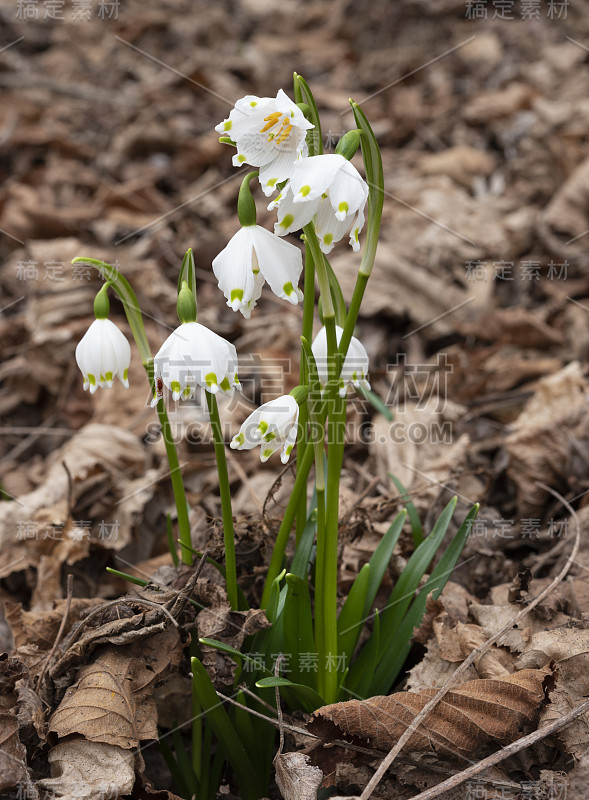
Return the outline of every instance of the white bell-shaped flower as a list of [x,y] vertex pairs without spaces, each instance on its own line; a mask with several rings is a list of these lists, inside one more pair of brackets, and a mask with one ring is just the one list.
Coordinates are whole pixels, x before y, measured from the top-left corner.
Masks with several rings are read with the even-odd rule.
[[197,385],[214,394],[220,392],[232,395],[235,388],[241,388],[237,374],[237,354],[235,346],[198,322],[187,322],[180,325],[166,340],[156,355],[154,361],[155,395],[151,405],[156,405],[163,395],[163,385],[170,390],[175,401],[181,397],[186,399],[192,396]]
[[[367,353],[364,347],[356,337],[352,337],[340,375],[339,388],[339,397],[345,397],[347,390],[347,386],[350,382],[357,388],[371,389],[370,384],[366,378],[369,368],[369,361]],[[322,384],[326,384],[328,379],[328,361],[326,327],[322,327],[312,343],[312,351],[316,361],[319,378]],[[340,326],[336,326],[336,339],[339,346],[343,330]]]
[[261,449],[260,458],[263,463],[276,451],[282,449],[281,456],[282,463],[286,464],[296,442],[298,429],[299,406],[296,400],[290,395],[283,395],[277,399],[267,402],[251,413],[241,426],[238,434],[234,436],[230,444],[231,449],[248,450],[260,445]]
[[249,318],[252,310],[260,296],[264,281],[268,282],[272,291],[279,297],[296,305],[304,297],[297,285],[303,268],[302,255],[299,248],[258,225],[248,225],[238,230],[221,253],[217,255],[212,264],[214,273],[230,307],[241,312],[245,318]]
[[246,163],[259,168],[259,180],[265,194],[269,196],[274,192],[277,184],[289,178],[295,161],[299,158],[308,155],[305,140],[306,132],[315,126],[307,121],[302,111],[281,89],[275,98],[248,95],[237,101],[228,118],[214,128],[217,132],[229,136],[237,146],[237,152],[233,157],[233,166],[240,166]]
[[333,249],[334,243],[342,239],[346,233],[350,232],[350,244],[356,253],[359,249],[359,234],[365,222],[364,210],[368,195],[368,186],[355,167],[340,154],[325,154],[300,160],[294,166],[289,182],[269,206],[269,211],[278,206],[278,221],[275,225],[275,233],[281,236],[300,229],[313,220],[322,251],[327,254]]
[[128,369],[130,364],[131,350],[129,343],[123,334],[115,324],[107,318],[95,319],[77,347],[75,353],[76,361],[82,373],[84,382],[83,386],[84,390],[90,389],[90,394],[94,394],[98,387],[112,387],[114,378],[117,375],[125,387],[129,388],[128,377]]

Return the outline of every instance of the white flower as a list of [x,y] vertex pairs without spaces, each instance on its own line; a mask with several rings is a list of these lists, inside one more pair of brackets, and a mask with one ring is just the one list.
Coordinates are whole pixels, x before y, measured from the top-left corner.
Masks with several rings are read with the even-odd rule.
[[227,304],[234,310],[240,310],[244,317],[249,318],[259,296],[265,279],[275,295],[296,305],[303,297],[302,293],[297,287],[303,267],[302,256],[300,249],[258,225],[251,225],[239,229],[221,253],[215,258],[212,265],[214,273],[227,300]]
[[83,390],[90,389],[90,393],[94,394],[98,387],[112,387],[114,376],[118,375],[125,388],[129,388],[128,377],[128,371],[131,355],[130,345],[124,335],[112,321],[107,318],[93,320],[94,321],[76,348],[75,357],[84,379]]
[[235,346],[198,322],[188,322],[180,325],[166,340],[155,357],[154,364],[155,395],[151,405],[155,405],[163,395],[163,384],[170,389],[174,400],[186,399],[192,396],[197,385],[214,394],[220,391],[227,394],[233,394],[234,388],[241,388],[237,374],[237,355]]
[[[369,368],[369,362],[367,353],[364,347],[357,338],[352,337],[340,375],[339,390],[340,397],[345,397],[348,383],[352,383],[355,387],[370,390],[370,384],[366,378]],[[312,351],[316,361],[319,378],[322,384],[328,383],[328,363],[326,329],[322,327],[312,343]],[[343,331],[342,327],[336,326],[336,339],[339,346]]]
[[238,100],[228,118],[215,127],[218,133],[229,135],[237,147],[237,154],[233,156],[233,166],[240,166],[245,163],[259,167],[259,181],[265,194],[269,197],[275,189],[277,184],[289,178],[295,161],[308,153],[305,141],[306,131],[314,127],[304,116],[303,111],[280,89],[277,94],[276,98],[260,97],[249,95]]
[[243,423],[238,434],[234,436],[230,444],[231,449],[248,450],[260,445],[261,449],[260,458],[263,463],[274,453],[282,447],[281,458],[283,464],[287,463],[297,438],[299,409],[298,402],[290,395],[284,395],[274,400],[267,402],[254,411]]
[[275,226],[275,233],[281,236],[300,229],[313,219],[322,251],[327,254],[332,250],[334,243],[342,239],[346,232],[350,231],[350,244],[356,253],[359,249],[359,234],[365,224],[364,209],[368,196],[368,186],[354,166],[341,155],[327,154],[302,159],[294,165],[290,181],[281,193],[269,206],[269,210],[278,205],[278,222]]

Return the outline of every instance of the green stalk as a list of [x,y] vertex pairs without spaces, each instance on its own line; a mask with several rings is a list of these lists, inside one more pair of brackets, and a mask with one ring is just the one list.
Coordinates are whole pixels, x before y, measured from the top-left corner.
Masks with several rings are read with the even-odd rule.
[[[104,279],[109,281],[122,303],[134,339],[151,387],[152,394],[156,394],[153,375],[153,358],[145,330],[141,312],[137,298],[130,284],[117,269],[105,262],[93,258],[77,257],[72,260],[72,264],[82,263],[95,267]],[[157,405],[157,411],[170,470],[170,475],[178,518],[179,541],[182,548],[182,562],[190,565],[192,561],[190,553],[185,546],[191,544],[191,540],[187,501],[177,453],[164,403],[160,401]]]
[[[311,341],[313,328],[315,293],[315,271],[314,262],[309,247],[305,243],[304,291],[302,330],[302,335],[307,341]],[[300,435],[297,444],[297,472],[300,470],[306,448],[308,444],[308,404],[304,403],[300,408],[299,415]],[[297,544],[306,524],[307,508],[306,494],[302,494],[299,503],[296,520],[296,538]],[[301,344],[299,385],[308,385],[308,370],[303,346]]]
[[261,608],[266,608],[269,600],[273,582],[282,570],[282,564],[289,536],[295,517],[301,494],[306,493],[307,483],[309,472],[314,459],[314,447],[307,447],[300,466],[298,470],[289,501],[286,508],[282,522],[279,529],[268,569],[261,602]]
[[[201,785],[202,773],[202,759],[203,727],[202,706],[197,692],[195,683],[191,681],[192,709],[191,738],[191,761],[194,772]],[[196,638],[191,641],[190,648],[190,654],[191,658],[200,656],[197,639]]]
[[224,442],[216,397],[213,393],[205,391],[211,423],[218,474],[222,510],[223,530],[225,549],[226,582],[228,599],[233,610],[238,610],[238,594],[233,520],[230,488]]

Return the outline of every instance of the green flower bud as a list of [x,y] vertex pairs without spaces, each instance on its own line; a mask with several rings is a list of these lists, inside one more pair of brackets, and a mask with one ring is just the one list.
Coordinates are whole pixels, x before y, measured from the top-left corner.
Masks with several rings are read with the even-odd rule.
[[242,227],[254,226],[256,223],[256,206],[251,192],[250,183],[251,179],[258,176],[258,171],[252,171],[245,176],[242,182],[239,193],[237,206],[239,222]]
[[299,406],[303,404],[307,400],[308,392],[308,388],[304,385],[298,385],[289,393],[296,401]]
[[356,129],[346,133],[339,141],[336,147],[335,153],[344,156],[347,160],[351,160],[356,153],[360,144],[361,134],[361,130]]
[[96,319],[104,319],[108,318],[110,307],[107,291],[111,284],[108,280],[99,291],[96,296],[94,302],[94,314]]
[[182,281],[182,285],[178,294],[177,305],[177,312],[179,320],[183,324],[185,323],[196,322],[196,304],[194,296],[186,281]]

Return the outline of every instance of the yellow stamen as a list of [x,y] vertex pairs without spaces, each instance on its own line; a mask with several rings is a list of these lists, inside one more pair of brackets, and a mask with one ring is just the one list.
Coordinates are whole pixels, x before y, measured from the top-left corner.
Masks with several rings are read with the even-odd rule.
[[283,124],[283,128],[277,138],[275,144],[279,144],[283,141],[287,139],[291,131],[293,126],[286,121],[288,120],[284,120]]
[[281,112],[275,112],[264,118],[264,121],[268,123],[262,128],[260,132],[263,133],[267,131],[273,127],[278,121],[281,115]]

